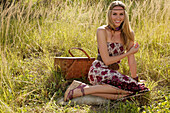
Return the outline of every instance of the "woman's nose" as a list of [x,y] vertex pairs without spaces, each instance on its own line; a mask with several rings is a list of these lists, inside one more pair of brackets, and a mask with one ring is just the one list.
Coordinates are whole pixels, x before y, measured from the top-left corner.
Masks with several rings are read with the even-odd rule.
[[120,16],[118,14],[116,18],[119,19],[120,19]]

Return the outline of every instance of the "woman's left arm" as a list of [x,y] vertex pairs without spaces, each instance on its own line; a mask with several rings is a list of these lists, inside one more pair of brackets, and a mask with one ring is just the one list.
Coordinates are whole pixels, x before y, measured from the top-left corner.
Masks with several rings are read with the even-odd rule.
[[132,79],[133,78],[137,77],[136,72],[137,74],[137,65],[134,54],[132,54],[128,56],[128,62],[131,74]]
[[[128,57],[128,62],[131,74],[132,79],[133,78],[137,77],[136,72],[137,74],[137,64],[135,59],[135,55],[134,54],[130,54]],[[130,41],[129,45],[127,49],[129,50],[130,48],[134,46],[134,41]],[[134,38],[134,34],[132,31],[133,35],[133,40]]]

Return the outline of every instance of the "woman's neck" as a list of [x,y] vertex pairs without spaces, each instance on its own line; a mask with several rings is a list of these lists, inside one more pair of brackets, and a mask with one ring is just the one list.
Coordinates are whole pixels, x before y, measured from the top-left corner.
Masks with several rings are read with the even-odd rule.
[[120,31],[121,29],[121,27],[119,26],[114,29],[114,27],[113,29],[110,25],[106,26],[112,31]]

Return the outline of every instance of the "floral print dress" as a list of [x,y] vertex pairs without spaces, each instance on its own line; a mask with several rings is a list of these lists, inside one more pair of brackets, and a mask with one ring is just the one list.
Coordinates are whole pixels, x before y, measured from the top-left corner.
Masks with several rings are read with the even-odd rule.
[[[129,91],[136,92],[147,89],[149,89],[144,86],[144,84],[139,84],[132,78],[128,76],[124,75],[120,73],[116,70],[109,69],[102,61],[96,60],[92,63],[92,67],[91,65],[88,75],[88,79],[89,81],[92,85],[103,84],[108,84],[117,87],[117,88]],[[113,56],[120,55],[124,53],[124,49],[122,44],[118,43],[114,43],[108,42],[107,44],[109,55],[109,56]],[[116,62],[119,63],[120,63],[120,61]],[[100,52],[99,53],[100,55]]]

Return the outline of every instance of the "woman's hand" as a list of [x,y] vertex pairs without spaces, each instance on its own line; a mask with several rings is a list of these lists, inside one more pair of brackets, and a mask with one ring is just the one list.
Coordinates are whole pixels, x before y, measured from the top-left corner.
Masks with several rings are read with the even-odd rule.
[[137,42],[136,44],[132,46],[130,50],[128,51],[130,54],[134,54],[138,52],[139,48],[139,44]]

